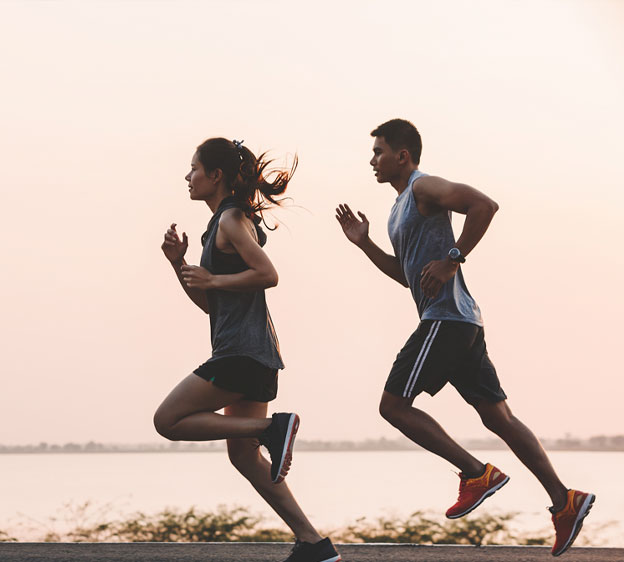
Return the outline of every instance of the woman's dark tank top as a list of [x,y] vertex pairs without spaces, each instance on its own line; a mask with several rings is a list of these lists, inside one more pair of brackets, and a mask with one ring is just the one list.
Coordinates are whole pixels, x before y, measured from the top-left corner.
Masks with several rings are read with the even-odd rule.
[[[266,302],[264,290],[244,291],[209,290],[207,293],[210,310],[212,356],[209,361],[232,356],[248,356],[270,368],[280,369],[284,367],[280,353],[278,340]],[[216,246],[216,236],[220,219],[224,211],[233,208],[243,208],[233,197],[227,197],[221,203],[209,223],[206,231],[202,237],[203,250],[200,265],[215,275],[239,273],[249,268],[239,254],[229,254],[219,251]],[[266,235],[254,219],[260,247],[265,245],[267,239]]]

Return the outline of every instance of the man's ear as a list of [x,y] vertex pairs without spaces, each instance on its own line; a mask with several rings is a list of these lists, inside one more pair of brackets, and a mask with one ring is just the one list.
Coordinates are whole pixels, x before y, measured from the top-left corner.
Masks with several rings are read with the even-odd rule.
[[406,163],[409,159],[410,157],[409,153],[407,149],[400,149],[398,157],[398,161],[401,165],[402,164]]

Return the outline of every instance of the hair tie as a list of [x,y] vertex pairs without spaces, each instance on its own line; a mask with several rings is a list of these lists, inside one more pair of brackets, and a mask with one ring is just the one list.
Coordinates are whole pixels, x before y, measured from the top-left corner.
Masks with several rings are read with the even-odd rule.
[[244,140],[238,141],[234,139],[233,141],[232,141],[236,148],[241,162],[245,159],[243,159],[242,149]]

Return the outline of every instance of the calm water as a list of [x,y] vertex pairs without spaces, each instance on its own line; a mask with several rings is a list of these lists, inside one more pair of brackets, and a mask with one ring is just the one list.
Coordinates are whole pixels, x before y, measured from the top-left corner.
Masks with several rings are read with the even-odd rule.
[[[37,538],[17,523],[21,521],[45,522],[69,501],[77,504],[90,500],[97,506],[109,505],[112,514],[125,514],[140,510],[149,513],[168,507],[185,509],[193,505],[208,511],[221,504],[244,506],[267,517],[267,522],[278,523],[276,518],[251,487],[230,465],[225,452],[193,453],[0,455],[0,529],[13,529],[21,539]],[[327,531],[353,522],[356,518],[386,515],[407,515],[417,510],[428,510],[439,518],[456,499],[458,479],[447,463],[423,451],[391,452],[296,452],[288,482],[299,502],[316,526]],[[600,537],[605,545],[624,547],[624,523],[621,515],[624,508],[624,453],[608,452],[551,452],[550,456],[565,484],[596,493],[597,499],[583,535]],[[480,512],[521,512],[515,524],[522,531],[549,529],[548,498],[537,482],[511,453],[503,451],[478,451],[477,456],[498,466],[511,476],[511,483],[485,503]],[[607,529],[599,530],[600,525],[613,521],[617,523]]]

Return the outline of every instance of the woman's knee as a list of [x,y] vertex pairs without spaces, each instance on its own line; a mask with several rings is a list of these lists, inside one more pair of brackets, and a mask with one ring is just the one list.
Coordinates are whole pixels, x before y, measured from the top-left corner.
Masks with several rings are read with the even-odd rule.
[[168,413],[159,408],[155,413],[153,419],[154,426],[157,432],[162,436],[173,441],[179,440],[174,429],[175,422]]

